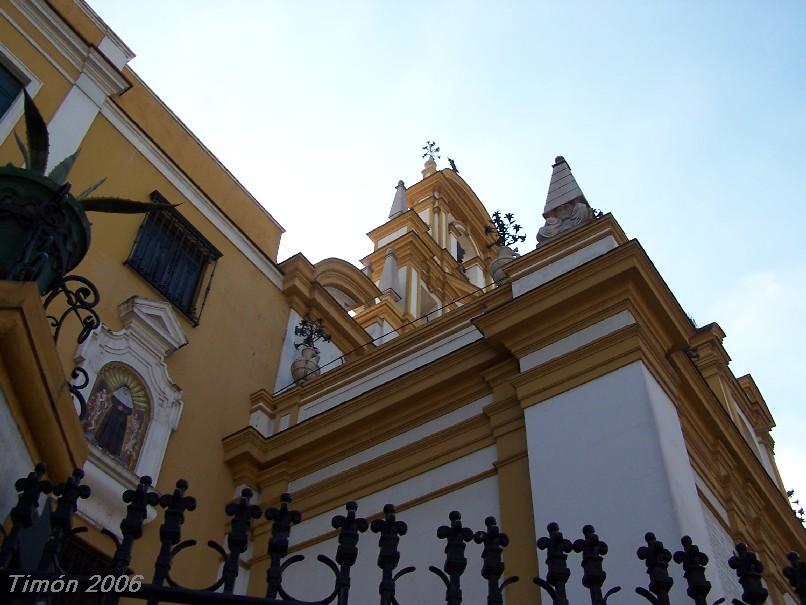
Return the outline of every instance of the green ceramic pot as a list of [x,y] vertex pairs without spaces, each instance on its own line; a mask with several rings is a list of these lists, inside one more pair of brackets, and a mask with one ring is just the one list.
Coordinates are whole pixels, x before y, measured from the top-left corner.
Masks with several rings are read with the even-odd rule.
[[41,294],[45,294],[65,275],[78,265],[85,255],[90,245],[90,224],[82,207],[69,192],[69,186],[61,186],[49,179],[29,170],[7,166],[0,168],[0,279],[19,281],[35,281]]

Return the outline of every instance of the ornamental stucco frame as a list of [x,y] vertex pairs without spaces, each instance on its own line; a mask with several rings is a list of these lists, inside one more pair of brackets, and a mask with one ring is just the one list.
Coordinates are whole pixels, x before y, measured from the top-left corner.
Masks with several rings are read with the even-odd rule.
[[139,476],[149,475],[156,484],[171,433],[177,429],[183,405],[181,388],[171,380],[165,360],[169,355],[187,343],[187,339],[169,303],[140,297],[132,297],[119,306],[119,313],[124,326],[120,331],[112,331],[102,324],[77,349],[75,362],[88,373],[88,384],[92,389],[103,366],[113,362],[125,364],[142,378],[151,402],[151,414],[133,474],[99,448],[90,444],[89,458],[85,466],[86,482],[92,486],[96,505],[83,507],[83,513],[102,527],[118,532],[118,524],[124,510],[119,497],[122,490],[135,488]]

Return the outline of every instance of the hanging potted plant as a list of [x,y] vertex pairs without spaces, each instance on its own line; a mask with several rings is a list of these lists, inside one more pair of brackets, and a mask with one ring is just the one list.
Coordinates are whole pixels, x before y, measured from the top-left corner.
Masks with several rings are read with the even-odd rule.
[[502,216],[497,210],[492,216],[492,226],[488,226],[484,231],[488,234],[497,234],[497,239],[490,246],[498,246],[496,257],[490,264],[490,271],[494,282],[499,282],[507,278],[504,267],[518,257],[518,249],[510,247],[516,243],[525,241],[526,236],[518,234],[521,229],[521,225],[514,223],[514,213],[507,213]]
[[294,382],[300,385],[311,379],[319,377],[319,350],[314,344],[319,341],[330,342],[330,337],[323,329],[323,319],[313,321],[307,313],[295,328],[294,332],[296,336],[302,337],[302,341],[293,345],[299,351],[299,355],[292,363],[291,371]]
[[28,93],[24,91],[24,111],[27,145],[14,133],[23,158],[23,167],[16,167],[10,164],[0,168],[0,279],[20,281],[35,281],[41,294],[49,292],[65,275],[79,264],[89,248],[91,231],[86,212],[139,213],[168,208],[165,204],[147,203],[117,198],[99,197],[93,198],[87,197],[104,182],[104,178],[75,197],[71,192],[67,177],[78,156],[78,151],[66,158],[46,174],[49,146],[49,139],[46,124]]

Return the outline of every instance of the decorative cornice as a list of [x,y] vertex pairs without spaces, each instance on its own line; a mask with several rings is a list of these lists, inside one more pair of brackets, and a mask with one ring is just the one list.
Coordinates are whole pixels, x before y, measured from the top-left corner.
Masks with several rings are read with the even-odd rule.
[[89,47],[86,58],[81,70],[95,83],[106,96],[112,96],[120,94],[126,91],[131,85],[121,73],[110,62],[107,58],[94,47]]
[[46,37],[74,68],[81,70],[90,48],[88,44],[71,28],[61,18],[44,0],[11,0],[12,4]]

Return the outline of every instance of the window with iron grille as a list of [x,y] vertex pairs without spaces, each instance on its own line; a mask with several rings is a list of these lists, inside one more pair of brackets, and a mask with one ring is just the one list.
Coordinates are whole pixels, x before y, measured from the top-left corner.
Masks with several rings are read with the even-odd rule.
[[23,83],[8,69],[0,62],[0,116],[3,116],[23,89]]
[[[159,212],[149,213],[142,223],[131,254],[126,262],[197,326],[211,282],[215,265],[221,253],[201,235],[195,227],[177,211],[172,208]],[[155,190],[151,195],[151,201],[168,204],[167,200]]]

